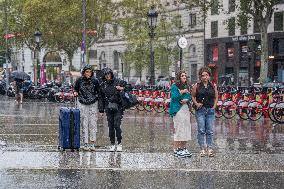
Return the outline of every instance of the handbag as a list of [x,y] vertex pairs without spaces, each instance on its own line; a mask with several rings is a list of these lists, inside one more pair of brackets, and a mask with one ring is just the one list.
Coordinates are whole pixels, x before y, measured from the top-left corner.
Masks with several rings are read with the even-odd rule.
[[108,111],[115,112],[119,111],[118,110],[118,104],[113,102],[109,102],[107,106]]
[[136,97],[136,96],[128,92],[121,92],[120,94],[122,106],[124,109],[128,109],[137,105],[139,102]]

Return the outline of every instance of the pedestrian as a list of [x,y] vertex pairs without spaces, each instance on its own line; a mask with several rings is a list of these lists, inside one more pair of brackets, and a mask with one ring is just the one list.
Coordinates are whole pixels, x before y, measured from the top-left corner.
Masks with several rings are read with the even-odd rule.
[[15,101],[18,103],[22,104],[23,100],[24,84],[24,80],[16,78],[14,79],[15,85]]
[[109,137],[111,145],[110,144],[109,150],[112,151],[122,151],[122,138],[121,121],[123,117],[123,114],[124,110],[121,103],[121,97],[120,92],[124,90],[126,85],[126,82],[115,77],[114,76],[113,71],[109,68],[105,68],[101,71],[103,71],[102,82],[100,85],[101,97],[102,97],[99,103],[99,112],[102,113],[106,113],[108,123],[109,133]]
[[201,148],[200,155],[202,157],[206,156],[206,154],[210,157],[214,157],[213,144],[213,133],[215,118],[215,109],[217,105],[218,95],[217,86],[210,81],[211,69],[207,67],[202,67],[199,71],[199,76],[200,82],[196,83],[193,87],[192,92],[192,99],[194,104],[196,108],[196,117],[197,123],[198,133],[197,137],[200,148]]
[[99,88],[99,84],[98,80],[94,77],[94,72],[91,66],[89,65],[85,65],[81,72],[82,76],[78,78],[75,82],[74,87],[74,96],[78,96],[78,102],[79,100],[78,106],[80,110],[81,120],[81,129],[83,136],[83,144],[84,142],[83,149],[86,150],[95,150],[96,143],[96,139],[98,112],[98,108]]
[[186,147],[187,141],[191,140],[191,128],[190,115],[189,108],[187,104],[191,99],[191,96],[189,92],[189,87],[187,81],[187,75],[185,71],[179,71],[176,76],[175,81],[175,83],[171,85],[170,92],[171,99],[169,113],[171,117],[173,117],[174,126],[175,130],[174,135],[174,155],[178,157],[191,157],[192,155],[187,149]]

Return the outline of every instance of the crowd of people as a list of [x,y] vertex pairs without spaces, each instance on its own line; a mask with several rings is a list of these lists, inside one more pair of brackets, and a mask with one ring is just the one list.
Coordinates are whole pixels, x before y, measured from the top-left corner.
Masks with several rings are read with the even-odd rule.
[[[188,107],[187,102],[192,100],[196,110],[196,116],[198,133],[197,140],[200,147],[200,156],[203,157],[207,155],[210,157],[214,157],[213,144],[213,136],[215,113],[215,109],[217,104],[218,96],[217,86],[210,81],[211,71],[209,67],[202,67],[199,71],[199,77],[200,81],[193,86],[191,93],[187,81],[187,75],[185,71],[179,71],[176,75],[175,80],[170,89],[171,100],[169,113],[173,120],[175,130],[174,134],[173,149],[174,155],[178,157],[191,157],[192,153],[187,148],[187,141],[192,140],[190,114]],[[101,78],[95,78],[93,68],[87,64],[82,70],[82,76],[77,79],[74,84],[75,96],[78,96],[78,106],[81,112],[81,127],[83,140],[83,144],[82,148],[86,150],[95,150],[96,146],[97,120],[99,114],[107,116],[109,132],[109,138],[110,142],[109,151],[122,151],[122,134],[121,123],[124,113],[124,109],[121,103],[120,91],[128,90],[126,82],[115,77],[112,70],[108,68],[103,69]]]

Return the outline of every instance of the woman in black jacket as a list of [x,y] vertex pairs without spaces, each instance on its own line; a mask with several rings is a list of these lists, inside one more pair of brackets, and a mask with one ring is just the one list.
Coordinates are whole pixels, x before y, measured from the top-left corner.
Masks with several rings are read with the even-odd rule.
[[[101,71],[103,72],[102,81],[100,85],[100,95],[101,97],[99,101],[99,112],[102,113],[106,112],[109,130],[109,136],[111,144],[109,151],[122,151],[122,147],[121,142],[122,140],[121,121],[123,117],[123,112],[124,110],[122,106],[120,92],[125,89],[126,83],[126,82],[117,78],[115,78],[112,70],[108,68],[105,68]],[[117,141],[117,147],[116,144],[116,139]]]
[[84,146],[82,147],[86,150],[95,150],[96,137],[97,127],[97,121],[98,105],[97,100],[98,102],[99,88],[99,84],[98,80],[94,77],[94,72],[91,66],[90,65],[86,65],[82,70],[82,76],[78,78],[75,82],[74,87],[75,92],[74,93],[75,96],[78,96],[78,101],[79,101],[78,105],[80,109],[81,113],[80,112],[81,117],[82,129]]

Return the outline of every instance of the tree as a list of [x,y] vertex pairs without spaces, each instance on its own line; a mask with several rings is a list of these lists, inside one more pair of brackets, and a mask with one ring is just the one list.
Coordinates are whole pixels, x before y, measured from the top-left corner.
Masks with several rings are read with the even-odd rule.
[[[114,21],[118,23],[122,26],[124,33],[125,39],[127,42],[127,52],[124,57],[124,63],[132,64],[136,71],[138,76],[141,78],[142,71],[149,66],[150,59],[149,44],[149,32],[147,20],[147,14],[152,4],[159,5],[160,0],[152,1],[151,3],[147,3],[137,0],[123,0],[119,5],[118,12],[123,12],[123,14],[128,16],[122,16],[115,19]],[[159,19],[158,25],[155,31],[156,35],[154,49],[155,47],[155,65],[158,67],[165,67],[169,68],[172,63],[171,59],[172,59],[174,53],[172,44],[176,41],[175,36],[172,32],[173,24],[171,20],[163,19]],[[161,13],[165,13],[164,8],[160,6],[156,6],[160,14],[159,17],[161,17]]]
[[[66,53],[71,66],[72,68],[72,59],[74,54],[81,45],[83,28],[82,19],[82,1],[74,0],[59,0],[55,1],[35,0],[9,0],[10,11],[9,20],[9,32],[21,34],[16,38],[16,44],[22,44],[23,41],[32,51],[35,45],[33,34],[37,28],[42,32],[42,46],[48,49]],[[86,48],[87,48],[94,44],[102,35],[105,23],[111,20],[113,14],[112,7],[113,4],[111,0],[87,0],[86,20],[87,30]],[[15,15],[11,13],[15,11]],[[0,24],[2,23],[0,18]]]

